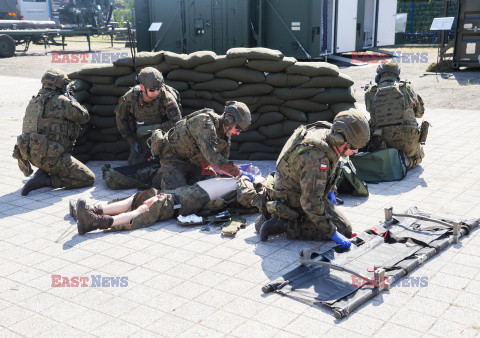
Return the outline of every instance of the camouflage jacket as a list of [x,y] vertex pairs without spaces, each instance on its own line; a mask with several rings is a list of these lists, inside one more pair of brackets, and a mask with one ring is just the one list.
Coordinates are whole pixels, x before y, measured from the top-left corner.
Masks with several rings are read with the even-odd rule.
[[163,86],[161,91],[157,98],[150,102],[143,101],[142,93],[139,85],[133,87],[124,95],[120,99],[115,111],[117,126],[123,138],[131,136],[135,137],[137,127],[152,125],[158,124],[163,131],[167,131],[174,126],[175,123],[181,119],[181,112],[178,104],[174,96]]
[[[267,197],[271,200],[281,201],[304,217],[308,218],[311,222],[318,225],[326,223],[325,207],[328,202],[327,197],[335,182],[336,170],[339,158],[327,141],[327,136],[331,130],[324,126],[315,126],[307,129],[302,126],[296,130],[287,142],[283,149],[277,162],[276,172],[273,185],[273,191],[267,191]],[[330,233],[333,229],[325,229],[325,233]]]
[[421,118],[424,114],[424,104],[422,99],[419,95],[415,93],[409,82],[403,81],[399,82],[389,78],[386,78],[379,81],[378,85],[371,87],[365,94],[365,102],[367,111],[371,114],[370,124],[373,129],[389,125],[404,124],[413,125],[417,125],[416,118]]
[[[45,89],[41,89],[36,97],[50,93],[52,94],[46,99],[43,114],[38,121],[38,128],[37,133],[45,135],[47,140],[60,143],[66,151],[72,147],[79,133],[81,126],[89,121],[90,117],[86,108],[62,94]],[[31,102],[36,99],[34,97]],[[29,109],[30,105],[26,108]]]
[[203,109],[189,115],[180,121],[167,134],[169,147],[164,147],[162,158],[166,158],[170,156],[176,157],[194,164],[200,167],[204,168],[206,164],[214,166],[230,173],[235,176],[239,174],[234,169],[233,161],[227,159],[230,154],[230,139],[225,134],[223,130],[223,125],[219,115],[210,109]]

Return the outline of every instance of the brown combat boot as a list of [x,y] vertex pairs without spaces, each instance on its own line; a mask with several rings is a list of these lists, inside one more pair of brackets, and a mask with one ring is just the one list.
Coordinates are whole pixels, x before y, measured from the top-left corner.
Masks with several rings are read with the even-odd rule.
[[276,215],[272,215],[272,217],[267,221],[262,224],[260,228],[260,235],[261,241],[265,242],[267,241],[269,236],[272,235],[276,235],[285,233],[287,228],[288,222],[286,219],[281,218]]
[[46,187],[52,187],[52,183],[50,175],[47,174],[44,170],[40,169],[38,169],[34,175],[24,186],[21,192],[22,197],[23,196],[27,196],[30,191],[35,190]]
[[[70,201],[69,199],[69,213],[77,222],[77,206],[78,200],[71,199]],[[86,205],[86,208],[98,215],[103,215],[103,208],[101,205],[89,206],[91,205]]]
[[79,199],[76,206],[77,224],[77,228],[79,235],[99,229],[107,229],[111,227],[113,223],[113,217],[109,216],[99,215],[88,209],[86,205],[86,201],[83,199]]

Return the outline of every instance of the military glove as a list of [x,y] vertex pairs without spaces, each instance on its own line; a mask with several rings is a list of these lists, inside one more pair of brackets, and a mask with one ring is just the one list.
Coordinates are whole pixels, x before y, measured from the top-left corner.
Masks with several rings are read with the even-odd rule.
[[247,164],[239,165],[240,170],[243,171],[247,170],[252,164],[253,163],[249,163]]
[[255,180],[254,176],[250,174],[243,171],[241,171],[240,177],[247,177],[252,183],[256,181]]
[[337,231],[332,235],[331,239],[342,246],[343,249],[349,249],[351,245],[351,241]]
[[157,125],[150,125],[148,126],[144,126],[138,127],[136,132],[138,137],[142,137],[150,134],[155,130]]
[[337,205],[337,201],[335,195],[335,191],[333,190],[329,192],[328,195],[328,199],[333,202],[334,205]]

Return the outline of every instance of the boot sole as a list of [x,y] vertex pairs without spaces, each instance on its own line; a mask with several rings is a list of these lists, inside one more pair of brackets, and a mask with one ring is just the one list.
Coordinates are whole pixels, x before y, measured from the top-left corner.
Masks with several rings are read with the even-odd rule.
[[83,199],[79,199],[77,202],[76,207],[77,227],[77,228],[79,235],[84,235],[85,233],[85,226],[87,222],[88,216],[86,212],[86,201]]

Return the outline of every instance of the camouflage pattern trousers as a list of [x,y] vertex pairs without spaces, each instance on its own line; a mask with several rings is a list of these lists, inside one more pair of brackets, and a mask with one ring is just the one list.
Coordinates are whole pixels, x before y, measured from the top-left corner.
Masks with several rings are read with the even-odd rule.
[[95,179],[95,175],[87,166],[68,153],[64,153],[59,157],[44,157],[39,160],[35,159],[30,159],[30,162],[35,166],[43,170],[51,176],[52,184],[52,188],[59,188],[72,189],[93,186]]
[[382,136],[386,143],[387,147],[394,148],[405,153],[405,156],[410,159],[409,169],[410,169],[420,164],[424,156],[423,146],[419,143],[420,131],[420,127],[412,125],[393,125],[383,127]]
[[[178,158],[172,155],[160,159],[160,168],[152,181],[153,187],[163,190],[169,190],[192,184],[199,179],[195,179],[195,175],[201,175],[202,169],[187,161]],[[207,178],[211,178],[215,176],[210,176]]]
[[289,223],[287,227],[287,236],[292,239],[309,240],[330,240],[331,234],[326,234],[325,229],[333,228],[328,224],[331,223],[336,227],[337,231],[344,235],[345,237],[350,238],[352,233],[352,225],[340,210],[338,210],[331,201],[326,201],[325,210],[326,218],[325,216],[324,224],[315,224],[306,217],[300,220],[289,220]]

